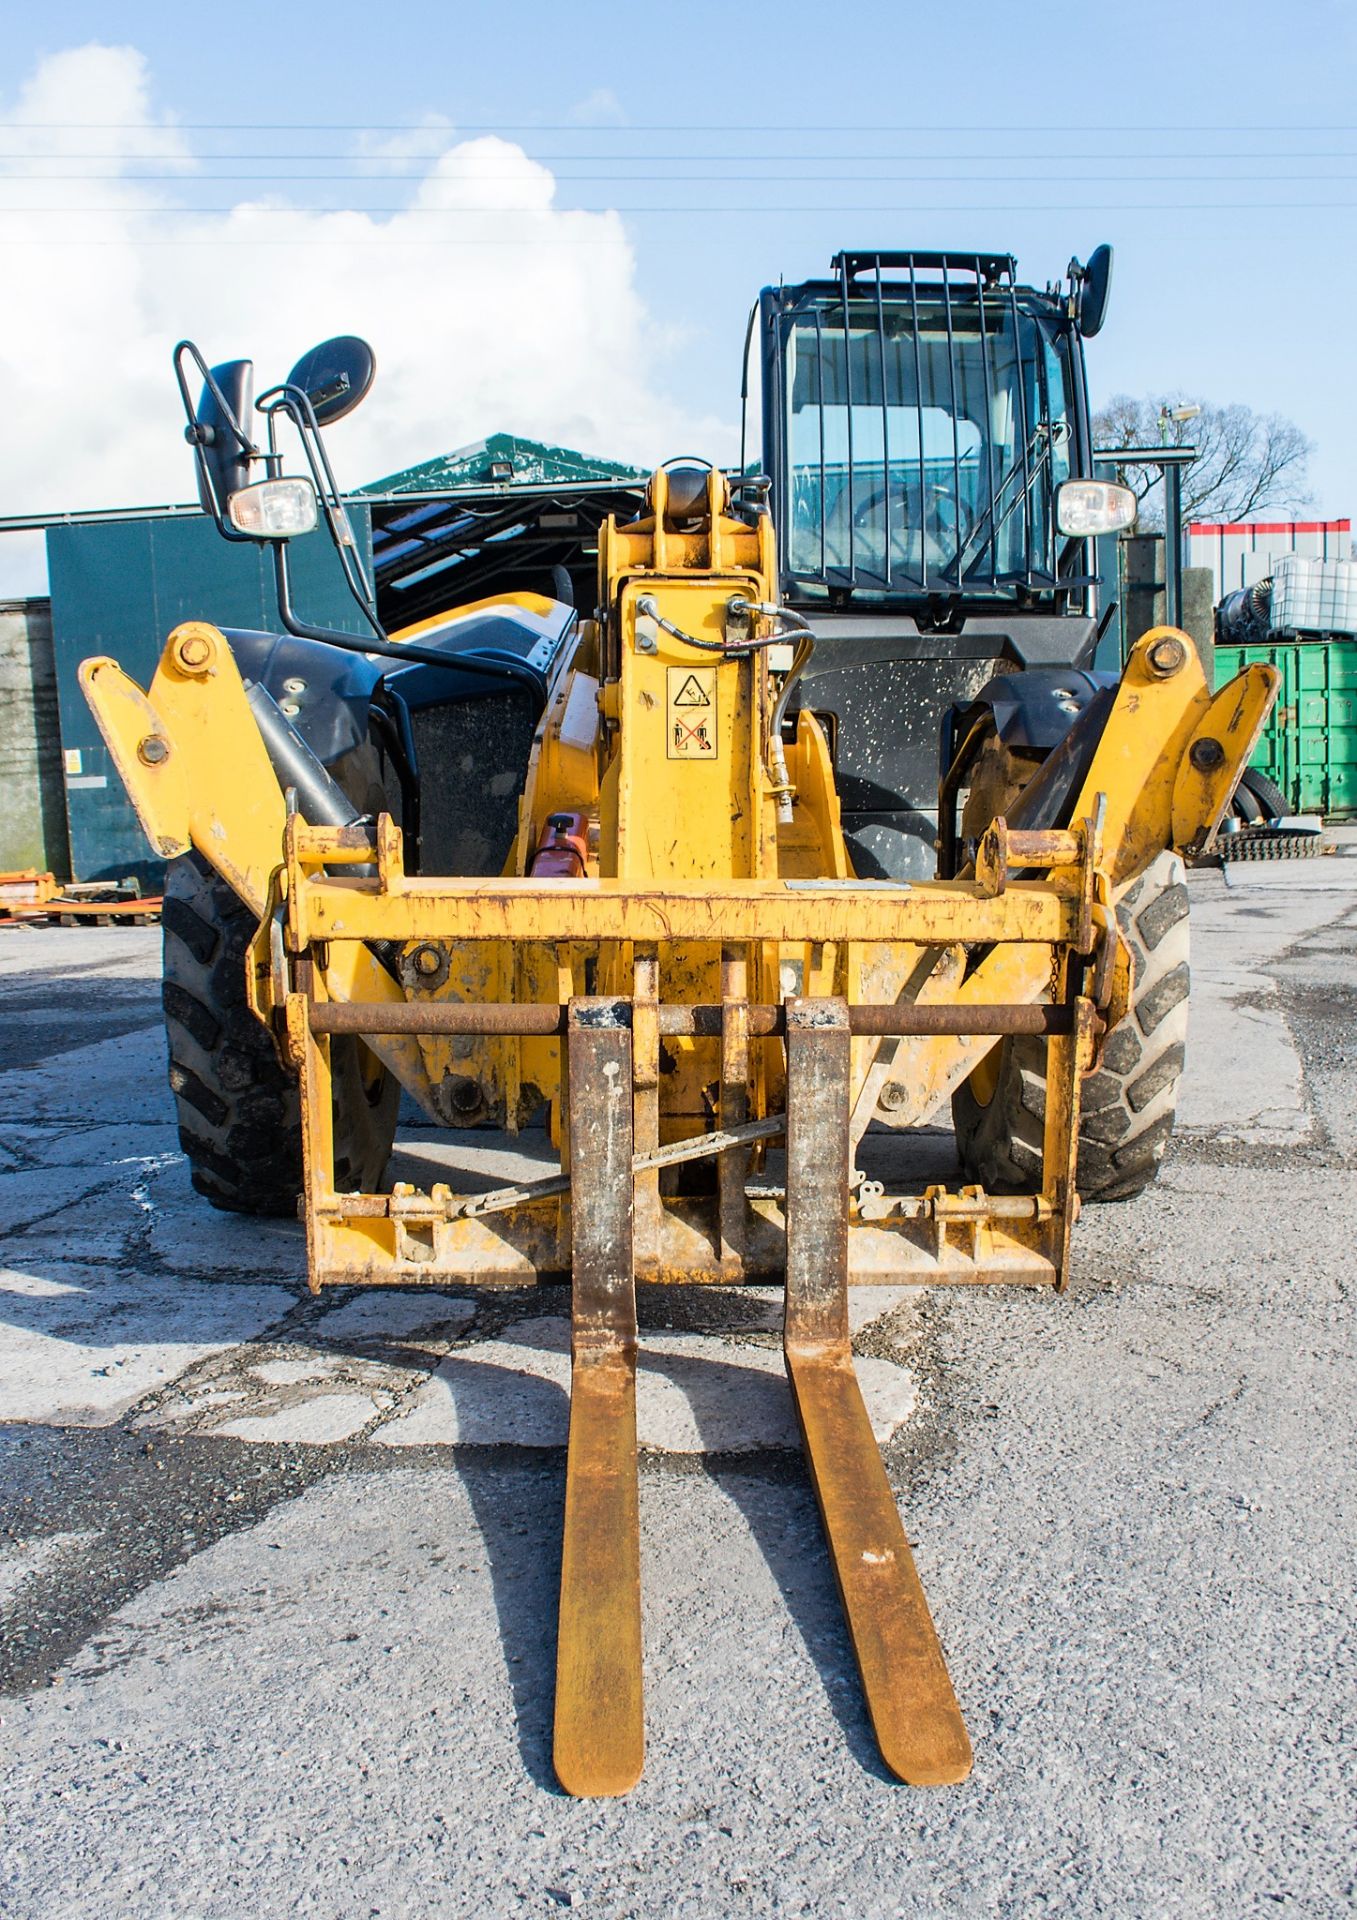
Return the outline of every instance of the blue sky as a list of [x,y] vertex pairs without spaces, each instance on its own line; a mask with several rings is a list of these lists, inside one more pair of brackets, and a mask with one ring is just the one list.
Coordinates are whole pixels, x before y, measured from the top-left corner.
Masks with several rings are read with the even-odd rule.
[[[77,4],[9,19],[0,59],[1,229],[9,233],[7,284],[27,307],[0,358],[8,418],[46,391],[48,411],[11,439],[0,512],[186,496],[163,355],[174,331],[197,330],[210,353],[297,353],[313,338],[365,320],[389,378],[338,455],[352,481],[503,426],[592,442],[594,452],[730,451],[744,319],[760,284],[821,271],[838,245],[962,245],[1015,251],[1024,276],[1043,282],[1104,239],[1118,251],[1111,317],[1088,354],[1094,396],[1175,388],[1294,417],[1317,444],[1311,471],[1317,511],[1347,514],[1356,504],[1351,316],[1357,309],[1357,15],[1340,4],[1101,7],[1014,5],[679,7],[439,4],[237,7],[206,17],[134,0],[118,9]],[[436,163],[459,178],[457,212],[438,199],[422,225],[387,226]],[[139,79],[130,93],[70,57],[91,43],[136,51]],[[61,410],[93,366],[102,369],[97,416]],[[322,209],[370,210],[351,245]],[[278,203],[242,231],[229,209],[264,196]],[[48,134],[23,126],[36,98]],[[50,380],[24,366],[22,342]]]

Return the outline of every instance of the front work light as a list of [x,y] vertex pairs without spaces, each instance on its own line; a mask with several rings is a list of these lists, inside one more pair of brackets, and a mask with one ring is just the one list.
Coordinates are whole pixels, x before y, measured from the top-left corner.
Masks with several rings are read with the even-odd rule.
[[228,518],[237,532],[261,539],[286,539],[313,531],[318,523],[317,497],[310,479],[285,477],[266,480],[232,493],[228,501]]
[[1137,515],[1137,499],[1130,488],[1114,483],[1095,480],[1070,480],[1058,488],[1056,504],[1057,522],[1061,534],[1072,537],[1087,537],[1120,532],[1134,525]]

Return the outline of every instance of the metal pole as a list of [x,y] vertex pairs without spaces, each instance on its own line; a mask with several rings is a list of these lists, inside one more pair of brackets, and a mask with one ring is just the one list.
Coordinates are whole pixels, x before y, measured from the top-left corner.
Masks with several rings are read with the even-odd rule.
[[1164,468],[1165,492],[1165,619],[1168,626],[1178,627],[1181,621],[1182,579],[1182,529],[1181,500],[1182,466],[1175,461]]

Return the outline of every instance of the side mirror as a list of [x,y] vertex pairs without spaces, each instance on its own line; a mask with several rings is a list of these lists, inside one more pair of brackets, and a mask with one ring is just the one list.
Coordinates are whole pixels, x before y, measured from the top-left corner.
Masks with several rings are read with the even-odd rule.
[[1113,251],[1110,245],[1104,244],[1097,247],[1077,276],[1075,294],[1077,322],[1081,334],[1085,339],[1095,336],[1103,327],[1109,298],[1113,259]]
[[212,368],[185,436],[197,450],[199,498],[204,511],[219,519],[231,495],[249,485],[252,449],[246,425],[251,413],[253,397],[253,362],[240,359]]
[[318,426],[325,426],[343,417],[357,407],[370,389],[375,373],[375,355],[367,342],[356,336],[339,336],[321,343],[302,356],[287,377],[287,384],[301,389],[309,398]]

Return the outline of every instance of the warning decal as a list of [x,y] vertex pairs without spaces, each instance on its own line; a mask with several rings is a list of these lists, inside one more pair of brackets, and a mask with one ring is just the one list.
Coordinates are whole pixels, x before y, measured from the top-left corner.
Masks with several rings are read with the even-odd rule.
[[672,667],[667,670],[667,753],[669,758],[715,759],[717,752],[716,691],[716,667]]
[[706,707],[712,705],[710,691],[700,683],[695,673],[689,672],[673,698],[673,704],[677,707]]

